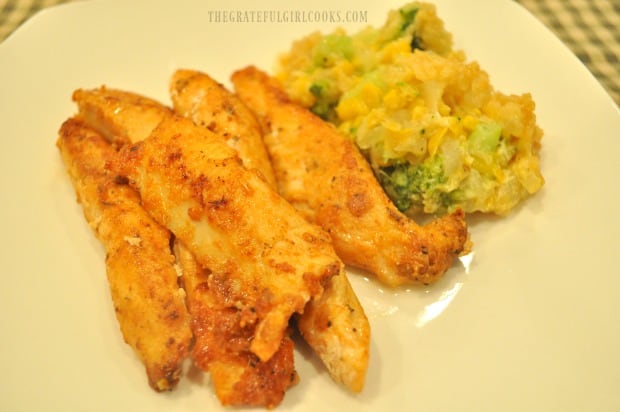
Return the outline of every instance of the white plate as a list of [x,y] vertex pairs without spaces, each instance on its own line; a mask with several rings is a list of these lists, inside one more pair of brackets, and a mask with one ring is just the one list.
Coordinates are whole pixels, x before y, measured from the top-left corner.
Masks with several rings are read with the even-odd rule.
[[[496,88],[508,93],[532,92],[540,124],[545,130],[541,163],[547,182],[543,190],[507,218],[471,221],[475,251],[471,265],[457,263],[440,283],[430,288],[394,292],[356,276],[354,283],[373,325],[371,361],[365,391],[355,397],[331,382],[323,368],[304,351],[296,353],[301,383],[288,392],[280,410],[315,411],[341,410],[492,411],[620,411],[620,277],[618,273],[617,242],[620,238],[618,166],[620,115],[614,103],[576,58],[529,14],[511,1],[477,1],[437,0],[438,10],[460,47],[488,71]],[[172,393],[156,394],[148,387],[142,366],[122,339],[115,320],[105,278],[104,253],[85,222],[55,146],[56,133],[62,121],[76,111],[69,97],[75,88],[106,85],[144,93],[167,103],[167,80],[176,67],[200,68],[227,84],[230,72],[251,63],[270,70],[277,54],[286,50],[292,40],[314,30],[337,26],[339,22],[215,22],[215,11],[264,10],[290,14],[310,10],[366,13],[367,23],[381,25],[388,10],[402,2],[315,1],[310,7],[300,2],[238,2],[186,0],[171,2],[109,0],[75,3],[41,12],[0,45],[0,172],[2,245],[1,249],[0,322],[0,411],[210,411],[220,409],[207,377],[193,376]],[[347,23],[350,30],[365,24]]]

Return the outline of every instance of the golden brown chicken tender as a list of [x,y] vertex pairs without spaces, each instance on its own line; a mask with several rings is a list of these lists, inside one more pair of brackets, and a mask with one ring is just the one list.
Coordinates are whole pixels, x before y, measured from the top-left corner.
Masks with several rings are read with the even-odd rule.
[[344,271],[338,275],[331,278],[323,294],[306,305],[304,313],[296,318],[299,331],[304,339],[321,359],[333,379],[340,383],[353,392],[361,392],[364,387],[366,375],[369,363],[369,351],[371,332],[370,323]]
[[172,114],[172,109],[151,98],[134,93],[102,86],[96,89],[79,89],[74,91],[72,98],[77,103],[79,111],[79,117],[109,140],[121,144],[138,142],[145,139],[160,121],[163,115]]
[[253,329],[252,322],[248,322],[248,312],[230,305],[213,284],[213,279],[208,271],[199,266],[193,256],[177,239],[173,247],[182,272],[183,285],[187,293],[187,305],[192,317],[192,326],[196,341],[192,355],[194,361],[201,369],[209,371],[217,396],[221,403],[228,406],[264,406],[270,408],[277,406],[282,400],[286,390],[298,380],[294,366],[293,343],[288,333],[285,334],[277,351],[268,361],[264,362],[249,350]]
[[379,280],[392,286],[410,283],[428,284],[436,280],[452,265],[455,258],[468,248],[468,232],[463,213],[459,212],[435,220],[426,226],[420,226],[399,212],[384,193],[364,157],[349,139],[306,109],[290,101],[275,80],[253,66],[233,73],[232,80],[239,97],[256,115],[264,129],[264,141],[271,158],[281,194],[311,221],[318,224],[330,233],[336,250],[345,263],[364,269],[376,275]]
[[159,225],[142,209],[137,193],[123,182],[119,181],[105,169],[105,164],[114,161],[116,150],[106,139],[85,125],[81,120],[69,119],[62,125],[57,143],[87,220],[106,250],[106,265],[109,287],[116,314],[124,339],[135,351],[145,365],[150,385],[157,391],[172,389],[177,383],[181,372],[181,363],[188,355],[192,338],[184,297],[184,291],[179,287],[174,257],[170,249],[170,232]]
[[205,73],[193,70],[182,69],[175,72],[170,80],[170,94],[175,112],[191,120],[196,124],[206,128],[224,138],[228,145],[237,151],[246,168],[259,171],[270,185],[275,186],[275,176],[262,139],[261,128],[251,111],[232,93]]

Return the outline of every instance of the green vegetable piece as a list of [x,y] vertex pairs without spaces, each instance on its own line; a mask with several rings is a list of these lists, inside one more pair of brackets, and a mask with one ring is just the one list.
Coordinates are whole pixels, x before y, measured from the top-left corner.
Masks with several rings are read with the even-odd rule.
[[482,122],[477,125],[468,138],[468,148],[472,153],[485,154],[490,154],[497,150],[502,131],[502,125],[495,122]]
[[387,20],[383,26],[378,32],[378,40],[380,45],[386,44],[394,40],[402,37],[411,34],[413,25],[417,14],[419,10],[419,5],[414,3],[413,4],[409,4],[395,11],[390,12]]
[[327,121],[333,121],[336,117],[335,108],[338,102],[338,95],[331,90],[330,89],[330,84],[324,80],[318,80],[309,87],[309,91],[316,97],[316,101],[310,109],[316,115]]
[[365,81],[375,85],[376,86],[382,89],[386,87],[386,81],[384,77],[386,75],[379,70],[375,69],[366,73],[362,76],[363,81]]
[[352,40],[349,36],[342,34],[331,34],[323,37],[319,43],[314,48],[312,57],[314,65],[320,67],[329,67],[334,65],[337,61],[342,59],[351,60],[354,54],[354,49]]
[[408,210],[412,204],[409,181],[408,165],[404,164],[397,164],[397,165],[379,169],[378,178],[387,195],[401,212]]
[[323,81],[318,81],[314,83],[309,87],[309,90],[315,97],[320,98],[326,94],[325,92],[328,86],[327,82]]
[[399,10],[400,15],[402,19],[400,30],[400,34],[404,33],[407,29],[409,27],[414,23],[417,13],[419,9],[417,6],[414,6],[410,8],[405,7]]
[[451,198],[441,191],[441,185],[447,181],[443,168],[443,158],[438,155],[421,164],[415,165],[405,162],[398,163],[394,165],[379,169],[378,178],[386,193],[400,211],[405,212],[413,207],[422,208],[426,199],[431,198],[435,198],[437,203],[447,208],[451,202]]

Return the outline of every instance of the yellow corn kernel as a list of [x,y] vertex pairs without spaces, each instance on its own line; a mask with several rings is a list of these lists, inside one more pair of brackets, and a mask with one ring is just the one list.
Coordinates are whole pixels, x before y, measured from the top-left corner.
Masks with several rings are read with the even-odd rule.
[[462,118],[461,123],[464,129],[468,130],[469,131],[473,130],[477,125],[478,123],[478,119],[470,115],[467,115]]
[[450,117],[448,121],[448,128],[452,133],[454,136],[458,136],[462,134],[463,130],[463,128],[461,124],[457,119],[456,117]]
[[427,108],[423,106],[419,105],[417,105],[413,108],[412,113],[412,118],[415,120],[420,120],[427,112]]
[[389,43],[383,48],[380,60],[384,63],[389,62],[396,56],[400,54],[411,53],[410,44],[403,39],[401,39]]
[[336,111],[339,117],[343,120],[351,120],[359,115],[367,112],[368,108],[364,101],[360,99],[348,99],[344,100],[341,100],[337,106]]
[[398,89],[394,88],[387,92],[383,98],[383,102],[387,109],[396,109],[400,107],[402,102],[403,102],[403,98],[402,93],[400,93]]
[[355,68],[353,64],[353,63],[348,60],[345,59],[338,62],[338,64],[332,68],[333,73],[336,78],[340,77],[344,77],[344,78],[348,77],[353,74]]
[[440,101],[438,105],[438,110],[441,116],[447,116],[449,115],[451,110],[449,106],[442,101]]
[[434,156],[437,151],[439,147],[442,142],[445,135],[448,129],[447,127],[442,127],[431,136],[428,141],[428,151],[430,156]]
[[370,83],[365,83],[360,86],[359,91],[355,95],[348,98],[342,99],[336,108],[339,117],[343,120],[350,120],[358,116],[366,115],[372,107],[377,106],[380,101],[381,89],[375,85]]

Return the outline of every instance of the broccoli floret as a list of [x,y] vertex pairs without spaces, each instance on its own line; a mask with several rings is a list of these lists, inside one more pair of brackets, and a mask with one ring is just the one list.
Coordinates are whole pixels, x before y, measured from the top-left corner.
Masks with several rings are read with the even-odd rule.
[[316,99],[314,104],[309,108],[312,112],[326,121],[334,121],[336,117],[335,107],[337,106],[339,98],[338,93],[334,93],[330,88],[328,83],[324,81],[317,81],[310,86],[309,90]]
[[404,33],[408,28],[408,27],[412,25],[415,19],[417,13],[419,9],[418,7],[414,7],[408,8],[404,7],[404,8],[398,10],[402,19],[400,30],[400,34]]
[[413,209],[422,209],[426,200],[430,198],[443,208],[449,206],[451,199],[449,194],[441,191],[439,186],[448,180],[443,171],[443,159],[438,155],[421,164],[415,165],[406,162],[402,162],[379,169],[377,175],[380,182],[388,196],[394,203],[399,210],[404,212]]
[[384,25],[380,30],[379,34],[382,41],[388,42],[411,34],[413,25],[417,14],[419,10],[419,4],[412,3],[390,13],[387,20]]
[[[396,37],[400,37],[407,33],[409,28],[413,25],[414,22],[419,9],[418,7],[414,7],[410,8],[405,8],[399,9],[400,16],[402,20],[400,31]],[[414,31],[411,35],[411,39],[410,44],[411,51],[420,50],[425,50],[423,39]]]

